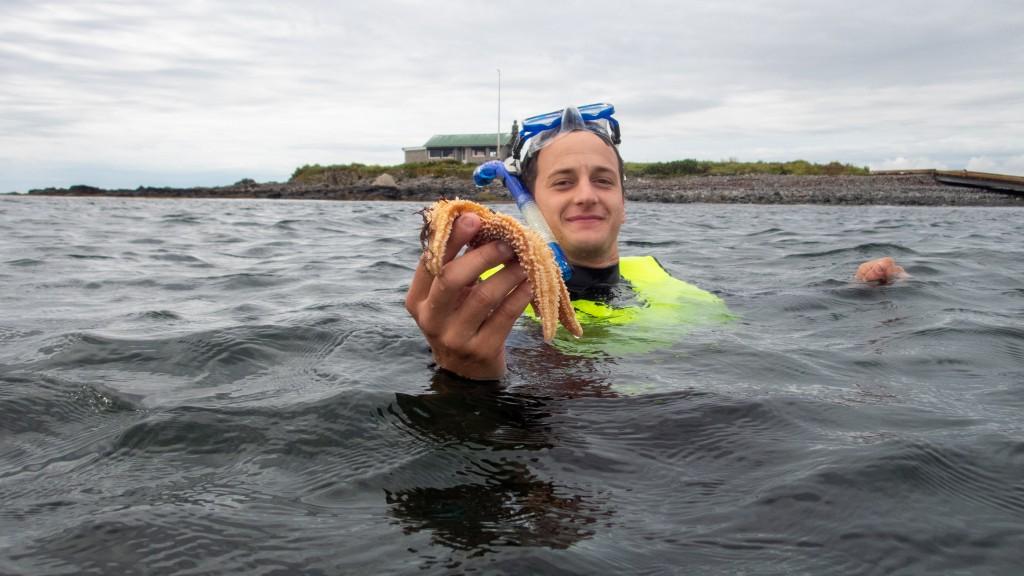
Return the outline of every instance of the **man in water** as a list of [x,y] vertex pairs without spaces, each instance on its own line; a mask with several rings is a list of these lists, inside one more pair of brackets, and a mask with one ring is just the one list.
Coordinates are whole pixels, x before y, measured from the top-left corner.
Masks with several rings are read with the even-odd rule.
[[[513,250],[503,242],[492,242],[457,256],[479,229],[482,221],[474,214],[465,214],[457,219],[446,250],[442,274],[433,278],[420,261],[407,294],[406,307],[427,339],[437,365],[465,378],[484,380],[500,379],[506,373],[505,342],[514,324],[531,300],[531,289],[522,266],[512,260]],[[561,133],[523,162],[522,176],[552,232],[574,269],[569,287],[574,299],[581,293],[614,285],[619,279],[618,233],[625,219],[623,161],[611,139],[601,132],[582,129]],[[856,280],[887,282],[906,275],[889,257],[863,263],[857,271]],[[482,273],[504,263],[504,269],[479,282]]]

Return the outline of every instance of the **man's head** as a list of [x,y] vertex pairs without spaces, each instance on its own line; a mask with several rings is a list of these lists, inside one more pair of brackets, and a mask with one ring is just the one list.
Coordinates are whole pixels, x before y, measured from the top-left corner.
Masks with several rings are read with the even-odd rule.
[[602,134],[586,130],[579,130],[560,135],[526,160],[522,169],[522,179],[529,189],[556,239],[572,263],[586,266],[599,267],[611,265],[618,261],[617,239],[619,231],[624,220],[624,186],[623,163],[617,149],[607,137]]

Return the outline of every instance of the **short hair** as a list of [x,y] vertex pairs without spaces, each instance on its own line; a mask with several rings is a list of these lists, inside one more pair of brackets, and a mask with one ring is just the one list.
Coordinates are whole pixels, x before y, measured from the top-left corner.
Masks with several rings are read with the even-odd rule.
[[[520,172],[521,180],[524,183],[531,194],[535,193],[535,186],[538,175],[537,172],[537,159],[544,148],[526,158],[522,163]],[[612,148],[617,158],[620,180],[620,184],[625,198],[625,185],[624,162],[618,149],[609,136],[601,132],[579,129],[572,132],[586,131],[598,137],[607,145]]]

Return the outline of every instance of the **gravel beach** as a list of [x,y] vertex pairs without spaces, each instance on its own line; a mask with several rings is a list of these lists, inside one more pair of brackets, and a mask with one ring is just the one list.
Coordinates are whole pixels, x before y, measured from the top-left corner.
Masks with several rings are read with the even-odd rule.
[[[682,203],[894,205],[1024,206],[1024,195],[988,191],[983,189],[945,185],[926,174],[851,176],[760,175],[734,176],[691,176],[667,178],[627,178],[626,193],[629,201]],[[476,188],[471,181],[455,178],[419,177],[399,180],[382,185],[371,180],[342,181],[329,179],[312,183],[260,183],[244,180],[230,186],[183,188],[142,187],[135,189],[108,190],[87,186],[30,190],[31,195],[144,197],[153,198],[256,198],[279,199],[432,201],[440,197],[459,197],[484,201],[498,201],[508,199],[501,187]]]

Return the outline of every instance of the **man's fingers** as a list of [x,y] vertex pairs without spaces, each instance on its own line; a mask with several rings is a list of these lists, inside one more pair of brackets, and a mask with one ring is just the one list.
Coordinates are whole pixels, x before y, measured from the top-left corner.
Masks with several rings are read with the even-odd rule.
[[429,297],[433,305],[443,310],[453,310],[461,299],[463,289],[475,284],[481,274],[487,270],[505,262],[512,256],[513,252],[511,248],[503,242],[491,242],[469,252],[443,266],[440,274],[433,282]]
[[442,265],[446,264],[454,259],[463,246],[469,243],[479,230],[483,223],[477,214],[467,213],[458,217],[455,222],[445,250]]
[[526,279],[526,273],[518,262],[509,265],[486,280],[476,285],[461,304],[458,313],[458,325],[465,331],[459,336],[465,339],[472,338],[493,312],[500,307],[509,294],[518,285]]
[[405,305],[408,312],[415,318],[417,315],[417,310],[418,304],[428,296],[431,288],[433,277],[426,268],[424,261],[420,258],[407,294]]
[[[443,256],[442,265],[446,264],[452,260],[458,253],[477,233],[482,223],[478,215],[472,214],[464,214],[456,219]],[[421,256],[406,298],[406,309],[415,316],[414,310],[420,302],[426,299],[430,293],[434,277],[425,267],[423,258]]]
[[532,288],[529,282],[523,281],[502,301],[501,305],[494,310],[479,333],[480,338],[491,338],[499,345],[503,345],[510,331],[529,303],[533,295]]

